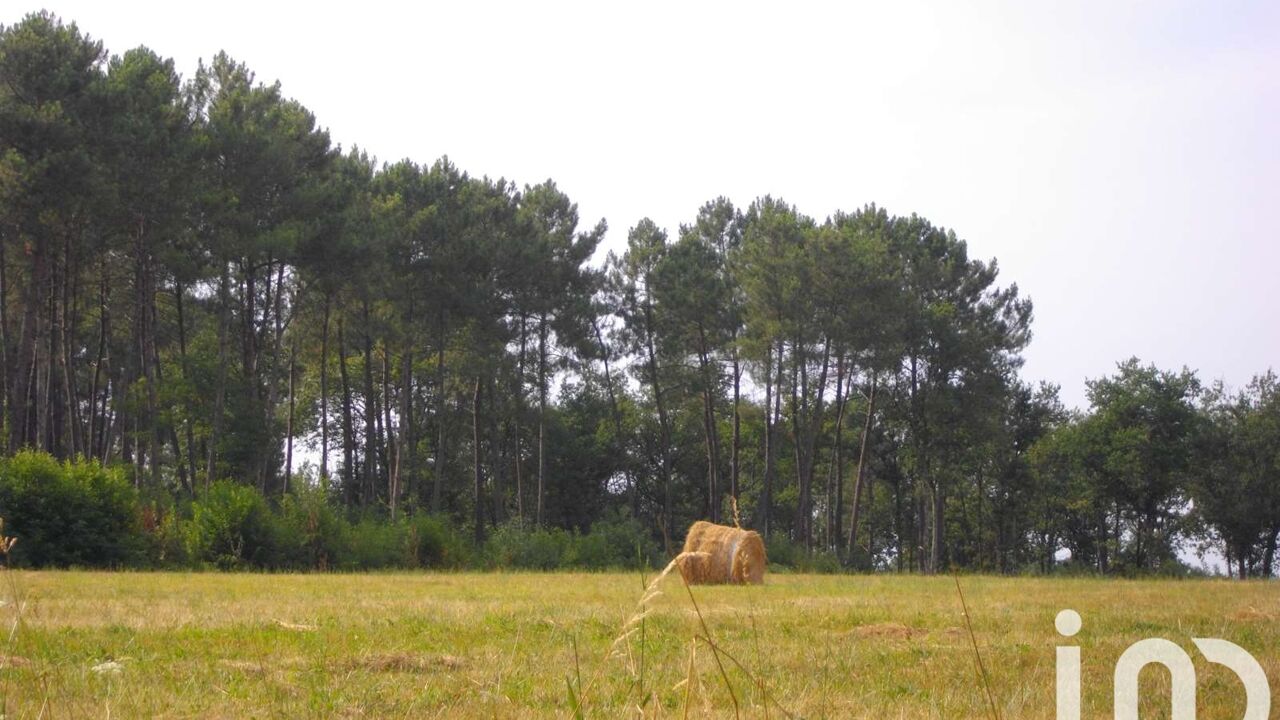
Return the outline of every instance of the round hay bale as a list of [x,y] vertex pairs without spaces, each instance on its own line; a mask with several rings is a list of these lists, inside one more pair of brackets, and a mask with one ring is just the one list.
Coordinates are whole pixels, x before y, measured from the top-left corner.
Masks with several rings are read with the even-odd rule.
[[725,583],[746,584],[762,584],[767,561],[765,546],[759,534],[754,531],[719,525],[699,520],[692,525],[687,535],[681,555],[677,557],[677,563],[685,580],[691,584],[721,584]]

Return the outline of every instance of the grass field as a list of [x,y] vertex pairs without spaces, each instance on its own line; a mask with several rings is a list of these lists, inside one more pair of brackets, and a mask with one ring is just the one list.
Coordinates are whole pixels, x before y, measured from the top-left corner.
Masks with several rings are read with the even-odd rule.
[[[21,608],[21,621],[3,648],[0,671],[5,717],[572,717],[576,703],[585,717],[732,717],[736,699],[743,717],[991,718],[953,581],[950,577],[769,575],[763,587],[695,587],[701,620],[677,574],[665,578],[636,621],[643,589],[639,574],[450,574],[296,575],[56,572],[11,572],[3,581],[5,632]],[[1144,637],[1167,637],[1193,653],[1199,674],[1199,718],[1240,718],[1244,694],[1233,675],[1196,655],[1190,637],[1220,637],[1241,644],[1263,664],[1273,685],[1280,689],[1280,584],[1216,581],[1140,581],[963,577],[961,581],[995,701],[1003,719],[1054,717],[1055,645],[1074,642],[1083,648],[1085,718],[1110,717],[1113,664],[1127,645]],[[1144,671],[1145,717],[1168,717],[1167,672]],[[1071,642],[1056,635],[1053,617],[1063,607],[1083,615],[1084,629]],[[721,654],[732,697],[709,644],[695,639],[704,621],[711,640],[746,668]]]

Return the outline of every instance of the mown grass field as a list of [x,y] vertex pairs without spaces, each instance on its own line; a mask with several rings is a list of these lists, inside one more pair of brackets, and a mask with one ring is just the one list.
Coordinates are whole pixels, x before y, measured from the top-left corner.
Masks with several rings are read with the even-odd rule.
[[[13,572],[3,578],[4,645],[0,679],[6,718],[133,717],[572,717],[576,698],[585,717],[732,717],[735,696],[743,717],[990,718],[952,577],[769,575],[763,587],[699,587],[692,590],[712,640],[746,667],[750,675],[723,656],[732,698],[708,643],[692,640],[704,630],[678,574],[663,580],[642,621],[634,621],[643,587],[639,574],[444,574],[294,575],[60,572]],[[1167,637],[1192,652],[1199,672],[1199,718],[1240,718],[1244,694],[1234,676],[1196,656],[1190,637],[1222,637],[1254,653],[1280,691],[1280,584],[1215,581],[1144,581],[962,577],[974,630],[1002,719],[1054,717],[1055,645],[1074,642],[1083,648],[1085,718],[1110,717],[1113,664],[1127,645],[1144,637]],[[1143,673],[1144,693],[1152,697],[1142,717],[1168,717],[1166,672],[1150,669]],[[1063,607],[1083,615],[1084,629],[1070,642],[1055,634],[1054,616]],[[19,607],[22,620],[9,637]]]

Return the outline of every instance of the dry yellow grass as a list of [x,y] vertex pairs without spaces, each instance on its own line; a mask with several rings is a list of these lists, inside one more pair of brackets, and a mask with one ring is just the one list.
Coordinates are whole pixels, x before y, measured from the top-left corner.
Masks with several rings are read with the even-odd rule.
[[[11,659],[0,675],[6,717],[562,717],[571,715],[571,686],[585,717],[683,717],[688,702],[689,717],[732,717],[735,698],[744,717],[763,717],[782,718],[782,708],[798,717],[881,718],[981,718],[989,716],[951,578],[771,575],[765,585],[694,587],[700,618],[675,572],[648,592],[636,574],[243,575],[160,573],[19,572],[24,624],[0,652]],[[1144,637],[1167,637],[1192,652],[1200,675],[1201,718],[1239,719],[1244,696],[1229,672],[1205,663],[1191,647],[1190,637],[1223,637],[1253,652],[1280,691],[1280,584],[1215,581],[1126,581],[973,577],[961,579],[996,701],[1005,719],[1053,718],[1055,645],[1054,616],[1065,607],[1080,611],[1085,627],[1072,641],[1083,648],[1085,718],[1110,717],[1111,671],[1123,648]],[[1152,700],[1142,718],[1167,717],[1167,703]],[[1153,695],[1168,679],[1151,670],[1143,678]],[[0,608],[6,631],[16,608],[10,603]],[[734,691],[726,689],[720,664]]]

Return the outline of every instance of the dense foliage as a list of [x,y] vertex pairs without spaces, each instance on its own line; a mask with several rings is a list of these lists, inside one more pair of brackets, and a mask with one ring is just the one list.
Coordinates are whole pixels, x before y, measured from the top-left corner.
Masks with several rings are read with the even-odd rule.
[[[1179,568],[1176,547],[1190,538],[1217,546],[1240,574],[1271,573],[1280,521],[1275,376],[1264,375],[1239,396],[1131,361],[1091,385],[1092,412],[1078,417],[1063,410],[1053,386],[1029,387],[1017,374],[1030,334],[1032,304],[952,231],[871,205],[819,221],[770,196],[739,209],[722,197],[706,203],[673,237],[646,218],[600,263],[605,222],[582,228],[576,205],[550,180],[533,186],[470,176],[449,162],[379,164],[361,152],[336,148],[308,110],[222,53],[184,83],[167,60],[142,47],[113,57],[75,26],[40,12],[0,31],[0,412],[8,454],[28,448],[87,462],[62,465],[38,455],[17,455],[7,466],[0,506],[33,564],[128,564],[141,555],[235,567],[357,567],[488,562],[525,566],[598,565],[671,550],[694,518],[741,522],[764,531],[777,552],[824,564],[937,571],[952,566],[1010,571],[1052,567],[1066,548],[1075,564],[1108,572]],[[70,521],[144,542],[84,549],[48,545]],[[31,503],[45,489],[72,498],[47,517]]]

